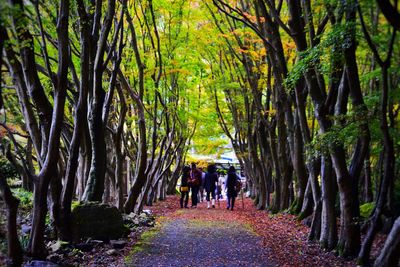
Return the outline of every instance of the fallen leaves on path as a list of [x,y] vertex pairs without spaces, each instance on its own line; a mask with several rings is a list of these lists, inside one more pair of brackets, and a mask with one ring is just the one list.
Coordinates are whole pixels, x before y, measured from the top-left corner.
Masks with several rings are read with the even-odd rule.
[[260,211],[255,208],[251,199],[244,199],[244,210],[241,201],[239,198],[234,211],[224,209],[227,202],[221,201],[220,206],[213,209],[207,209],[204,202],[199,204],[197,208],[183,211],[179,208],[179,197],[173,196],[162,202],[155,203],[153,207],[147,207],[157,216],[161,216],[166,219],[183,218],[226,222],[233,221],[239,222],[251,228],[254,232],[263,237],[263,245],[270,253],[271,260],[280,266],[355,266],[355,261],[347,261],[337,256],[332,252],[327,252],[322,250],[317,243],[308,241],[307,237],[310,229],[297,220],[295,216],[287,214],[280,214],[272,215],[265,211]]

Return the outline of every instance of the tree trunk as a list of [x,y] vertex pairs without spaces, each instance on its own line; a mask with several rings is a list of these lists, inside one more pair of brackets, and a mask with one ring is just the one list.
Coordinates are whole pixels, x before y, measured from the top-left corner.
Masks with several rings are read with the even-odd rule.
[[297,195],[296,196],[296,204],[293,209],[294,214],[298,214],[301,210],[305,196],[305,192],[307,185],[307,172],[305,168],[304,162],[304,152],[303,148],[304,146],[301,133],[301,129],[298,114],[296,111],[295,121],[294,150],[294,169],[296,169],[296,190]]
[[19,202],[19,200],[13,196],[11,191],[3,174],[0,171],[0,192],[3,199],[5,203],[6,208],[7,226],[7,240],[8,256],[10,260],[9,266],[21,266],[23,259],[23,251],[18,238],[17,227],[17,213]]
[[138,47],[136,34],[133,22],[131,16],[127,12],[127,18],[132,37],[132,44],[139,73],[138,81],[139,85],[139,93],[135,94],[125,78],[120,71],[119,75],[122,85],[128,92],[131,97],[136,103],[138,118],[138,129],[139,133],[138,142],[138,153],[136,165],[136,171],[133,185],[132,186],[129,191],[128,196],[124,204],[124,209],[125,213],[129,213],[133,211],[140,193],[147,180],[146,170],[147,164],[147,145],[145,112],[143,104],[144,82],[144,64],[142,63]]
[[321,171],[322,205],[321,233],[319,242],[321,243],[322,248],[325,248],[329,250],[333,249],[336,245],[337,239],[337,230],[336,219],[335,204],[337,191],[337,187],[336,182],[333,175],[332,164],[329,156],[323,156],[321,160]]
[[64,112],[64,107],[67,89],[69,58],[68,33],[69,13],[69,0],[61,0],[57,25],[58,42],[59,64],[57,75],[57,85],[54,94],[54,106],[48,146],[47,147],[45,161],[34,185],[34,201],[32,227],[28,248],[29,253],[35,258],[44,258],[47,252],[45,247],[44,240],[45,219],[47,211],[47,195],[49,186],[51,179],[57,172],[57,165],[59,157],[60,137]]
[[[84,136],[86,125],[81,123],[86,121],[87,111],[87,99],[89,84],[89,40],[90,33],[88,17],[85,10],[84,4],[80,1],[78,1],[78,11],[80,18],[80,36],[81,52],[80,56],[81,64],[81,77],[78,102],[75,109],[74,118],[75,123],[72,137],[69,149],[69,156],[64,177],[65,177],[64,184],[61,195],[61,209],[60,213],[61,219],[60,232],[62,240],[72,240],[72,235],[70,227],[71,221],[71,205],[73,197],[75,185],[75,181],[78,176],[80,180],[86,180],[85,171],[77,172],[79,165],[83,166],[85,162],[86,157],[81,157],[81,160],[78,164],[80,146],[83,151],[85,148],[87,137]],[[85,139],[82,142],[81,139]]]
[[302,220],[306,218],[312,214],[313,210],[314,203],[313,198],[312,190],[311,186],[311,182],[312,181],[308,180],[304,196],[304,199],[300,214],[299,215],[297,219],[300,220]]
[[386,67],[382,68],[383,88],[382,96],[381,101],[381,130],[383,134],[383,145],[384,149],[383,153],[383,175],[381,179],[381,183],[377,199],[376,204],[372,217],[372,221],[370,226],[366,237],[363,242],[360,252],[358,256],[358,260],[363,263],[369,263],[369,256],[373,241],[376,234],[379,220],[387,202],[388,191],[389,191],[391,182],[394,180],[394,168],[395,156],[394,152],[393,141],[390,135],[387,119],[388,88],[387,71],[388,71]]
[[89,123],[89,129],[92,147],[92,154],[89,178],[85,190],[83,198],[86,201],[102,201],[104,187],[106,168],[106,159],[107,155],[106,151],[105,134],[105,126],[103,120],[103,106],[105,99],[105,92],[103,88],[104,58],[107,43],[107,39],[111,29],[115,12],[115,0],[108,0],[107,14],[103,24],[96,54],[94,69],[92,98],[90,106],[88,119]]
[[385,244],[381,252],[378,257],[375,261],[374,266],[377,267],[385,267],[398,266],[399,262],[400,254],[400,217],[398,217],[395,222],[385,242]]

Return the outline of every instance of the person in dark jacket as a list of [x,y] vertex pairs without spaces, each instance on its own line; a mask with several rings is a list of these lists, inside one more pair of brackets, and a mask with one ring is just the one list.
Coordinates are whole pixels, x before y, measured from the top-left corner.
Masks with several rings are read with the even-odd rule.
[[228,170],[226,181],[227,197],[227,209],[229,209],[233,210],[234,206],[235,199],[237,196],[237,184],[240,180],[236,173],[234,166],[230,166]]
[[209,209],[210,207],[210,194],[212,197],[212,208],[215,208],[215,199],[216,185],[218,181],[218,175],[216,171],[216,166],[214,165],[209,165],[207,169],[207,173],[206,174],[204,183],[204,187],[206,191],[207,208]]
[[[188,182],[190,177],[190,167],[188,166],[184,166],[182,172],[180,190],[181,195],[180,200],[180,207],[183,208],[183,207],[188,208],[189,192],[189,186]],[[183,205],[184,203],[184,207]]]
[[197,207],[198,199],[198,194],[199,188],[201,184],[202,176],[202,172],[198,169],[196,168],[196,164],[194,163],[191,164],[191,168],[190,175],[189,184],[191,188],[192,208],[196,208]]

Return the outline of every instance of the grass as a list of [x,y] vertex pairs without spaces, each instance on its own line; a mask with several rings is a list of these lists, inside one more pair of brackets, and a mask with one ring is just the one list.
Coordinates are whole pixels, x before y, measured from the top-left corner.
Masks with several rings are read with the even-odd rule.
[[132,249],[129,253],[125,258],[125,264],[129,265],[132,263],[134,255],[145,250],[148,245],[149,245],[151,241],[159,232],[161,228],[161,224],[157,224],[157,226],[149,230],[142,233],[139,239],[136,244],[132,247]]

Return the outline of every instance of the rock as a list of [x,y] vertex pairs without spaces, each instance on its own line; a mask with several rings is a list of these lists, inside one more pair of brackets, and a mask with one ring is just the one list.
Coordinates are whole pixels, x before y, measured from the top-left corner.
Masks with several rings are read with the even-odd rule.
[[63,248],[67,247],[69,244],[69,243],[64,241],[58,240],[57,241],[51,242],[48,246],[51,250],[53,253],[58,251]]
[[127,219],[131,219],[131,220],[137,217],[138,215],[132,212],[130,213],[126,215],[125,215]]
[[106,250],[106,254],[110,256],[115,255],[119,254],[118,253],[116,249],[111,249],[107,251]]
[[100,240],[89,240],[85,243],[89,243],[94,245],[95,246],[100,246],[104,244],[104,241]]
[[34,260],[30,262],[28,262],[28,263],[23,266],[25,267],[60,267],[60,265],[54,263],[49,261],[44,261]]
[[72,225],[73,239],[76,241],[85,238],[89,238],[106,241],[123,237],[126,233],[122,216],[116,207],[111,206],[95,202],[79,203],[72,211]]
[[21,227],[21,229],[22,233],[27,234],[29,234],[31,230],[31,226],[26,224],[23,224]]
[[140,225],[145,226],[154,226],[154,222],[155,218],[153,216],[146,213],[142,212],[139,217],[140,223]]
[[126,241],[122,240],[112,240],[111,239],[110,244],[114,249],[120,249],[124,248],[127,243]]
[[144,209],[142,212],[147,214],[148,215],[152,215],[152,211],[148,209]]

